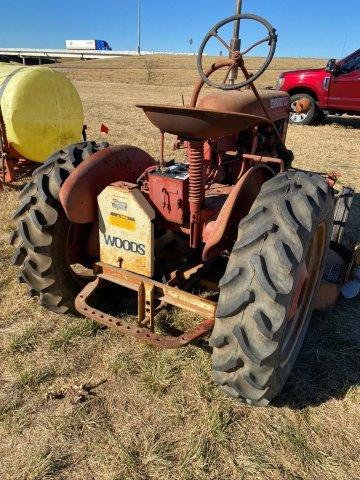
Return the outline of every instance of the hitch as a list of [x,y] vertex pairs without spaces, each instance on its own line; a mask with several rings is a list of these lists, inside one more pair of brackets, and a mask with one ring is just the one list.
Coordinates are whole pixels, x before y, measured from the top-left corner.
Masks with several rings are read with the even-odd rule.
[[[216,307],[216,303],[184,291],[155,281],[149,278],[138,275],[122,269],[99,262],[95,264],[95,271],[97,278],[83,289],[75,300],[75,306],[78,312],[91,319],[123,334],[127,334],[159,348],[176,348],[184,346],[196,339],[205,335],[213,329]],[[97,289],[105,280],[138,292],[138,319],[137,326],[124,320],[97,310],[88,303]],[[177,331],[178,336],[165,336],[154,332],[154,316],[164,303],[175,306],[207,318],[195,327],[184,332]]]

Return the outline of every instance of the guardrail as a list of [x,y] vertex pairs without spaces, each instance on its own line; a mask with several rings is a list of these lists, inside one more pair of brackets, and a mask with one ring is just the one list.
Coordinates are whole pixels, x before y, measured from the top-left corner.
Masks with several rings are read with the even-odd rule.
[[[45,58],[49,59],[64,58],[78,58],[82,59],[105,58],[111,58],[121,56],[138,56],[138,51],[119,51],[85,50],[37,49],[21,48],[0,48],[0,56],[8,57],[29,58]],[[141,55],[194,55],[189,53],[147,51],[142,51]]]

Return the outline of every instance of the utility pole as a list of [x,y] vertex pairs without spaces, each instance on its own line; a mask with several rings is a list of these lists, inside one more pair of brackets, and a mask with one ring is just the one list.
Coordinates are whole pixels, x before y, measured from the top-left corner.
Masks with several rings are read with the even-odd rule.
[[189,39],[190,51],[190,56],[192,54],[192,50],[193,40],[192,38]]
[[138,0],[138,44],[137,51],[140,56],[141,53],[141,0]]

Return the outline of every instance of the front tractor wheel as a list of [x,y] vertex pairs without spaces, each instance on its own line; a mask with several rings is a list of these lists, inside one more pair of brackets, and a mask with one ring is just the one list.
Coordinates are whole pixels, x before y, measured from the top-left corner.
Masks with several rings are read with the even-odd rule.
[[12,262],[20,267],[19,277],[20,281],[27,284],[31,295],[37,297],[41,305],[48,309],[57,313],[75,312],[74,303],[75,298],[83,286],[84,282],[83,270],[73,267],[76,262],[68,252],[72,249],[80,260],[91,225],[76,225],[69,221],[59,201],[59,195],[61,187],[72,171],[85,159],[99,150],[108,147],[108,143],[83,142],[69,147],[54,154],[40,167],[33,174],[32,180],[22,189],[20,196],[20,205],[14,214],[13,219],[17,221],[17,225],[11,237],[11,242],[15,249]]
[[289,172],[279,175],[265,183],[248,216],[240,222],[237,241],[230,256],[225,274],[220,283],[220,293],[214,329],[210,341],[213,351],[212,362],[215,382],[228,394],[251,405],[264,406],[280,393],[293,367],[306,333],[313,309],[316,294],[322,275],[332,231],[334,202],[332,190],[320,175],[301,172]]

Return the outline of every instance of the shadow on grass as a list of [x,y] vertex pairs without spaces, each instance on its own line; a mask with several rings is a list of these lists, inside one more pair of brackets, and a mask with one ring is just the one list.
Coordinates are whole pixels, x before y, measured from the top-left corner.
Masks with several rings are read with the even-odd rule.
[[321,124],[324,125],[337,125],[342,126],[346,128],[353,129],[360,129],[360,117],[348,116],[343,117],[341,116],[329,115],[322,120]]
[[[287,407],[297,410],[321,404],[333,398],[339,399],[344,398],[352,387],[360,384],[360,298],[353,300],[340,300],[335,309],[328,312],[315,312],[295,367],[284,388],[282,394],[271,403],[276,407]],[[134,315],[133,322],[136,322],[136,296],[125,299],[120,289],[109,286],[101,291],[96,301],[102,303],[102,308],[108,312],[120,317],[124,315]],[[207,352],[210,360],[211,350],[206,340],[199,339],[191,344]],[[169,326],[162,325],[164,334],[175,334]]]
[[[136,326],[137,316],[137,311],[138,305],[136,293],[113,284],[108,283],[102,288],[97,291],[91,299],[89,304],[117,318],[124,318],[130,323]],[[170,323],[168,317],[171,312],[171,308],[164,307],[159,313],[155,320],[157,329],[156,332],[166,336],[178,336],[182,334],[184,329],[180,329]],[[212,350],[209,346],[207,340],[199,338],[190,343],[192,345],[198,347],[211,354]]]
[[304,343],[294,369],[287,382],[280,396],[273,402],[274,406],[285,406],[295,409],[301,409],[311,406],[319,405],[333,398],[339,399],[344,398],[352,387],[360,384],[360,335],[359,322],[360,300],[345,300],[340,300],[336,308],[329,312],[314,312],[313,317]]
[[360,384],[360,335],[359,322],[360,300],[341,300],[332,312],[315,312],[302,348],[294,369],[285,386],[281,395],[273,402],[273,406],[286,406],[293,409],[301,409],[311,406],[319,405],[333,398],[340,399],[344,398],[352,387]]
[[[334,310],[327,312],[315,312],[302,348],[294,369],[285,386],[281,395],[273,402],[273,406],[287,406],[294,409],[301,409],[323,403],[332,398],[344,398],[352,387],[360,384],[360,296],[352,300],[340,299]],[[345,243],[348,239],[356,244],[360,242],[360,194],[355,194],[353,203],[347,226],[345,230]]]

